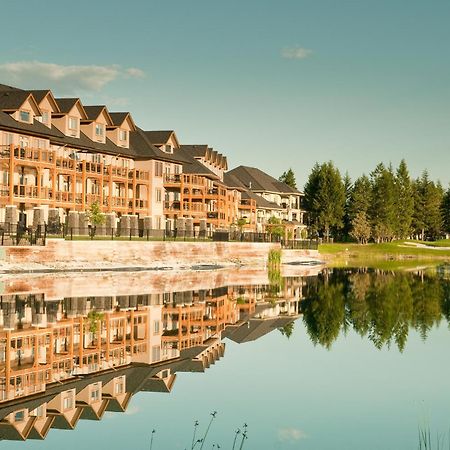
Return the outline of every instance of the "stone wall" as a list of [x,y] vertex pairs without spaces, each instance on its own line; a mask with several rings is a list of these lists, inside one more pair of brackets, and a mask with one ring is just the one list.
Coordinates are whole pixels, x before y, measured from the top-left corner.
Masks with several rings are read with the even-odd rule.
[[[58,239],[48,239],[45,247],[40,246],[24,247],[3,247],[0,252],[0,272],[22,271],[63,270],[92,270],[130,268],[166,269],[193,268],[197,265],[248,265],[261,267],[265,266],[270,249],[280,249],[279,244],[273,243],[208,242],[177,242],[107,241],[89,241],[74,241]],[[283,250],[283,262],[301,261],[305,260],[318,259],[318,251]]]

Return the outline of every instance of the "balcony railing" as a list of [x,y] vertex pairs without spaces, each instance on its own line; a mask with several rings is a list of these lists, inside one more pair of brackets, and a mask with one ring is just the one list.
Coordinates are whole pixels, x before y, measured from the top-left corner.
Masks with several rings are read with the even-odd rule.
[[181,207],[181,205],[179,201],[167,202],[167,200],[164,204],[164,207],[166,210],[179,211]]
[[181,182],[181,176],[178,174],[174,175],[170,174],[165,174],[164,177],[164,183],[175,184],[177,184]]

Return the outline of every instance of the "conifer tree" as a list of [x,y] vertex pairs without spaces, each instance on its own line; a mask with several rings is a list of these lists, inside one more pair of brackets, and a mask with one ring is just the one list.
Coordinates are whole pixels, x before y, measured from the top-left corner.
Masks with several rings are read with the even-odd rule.
[[279,178],[279,181],[283,182],[289,186],[295,189],[297,189],[295,175],[292,169],[290,168],[282,174]]
[[443,197],[442,205],[441,209],[442,213],[443,225],[443,229],[444,233],[449,234],[450,234],[450,185]]
[[338,170],[331,161],[320,165],[316,163],[309,176],[305,188],[305,203],[310,216],[310,225],[313,231],[320,233],[328,240],[331,228],[340,229],[343,225],[343,221],[345,202],[345,190],[339,170]]
[[369,211],[372,223],[374,239],[378,242],[384,242],[392,240],[395,236],[396,225],[397,221],[396,215],[395,194],[395,178],[391,167],[387,168],[381,162],[371,174],[372,199]]
[[414,202],[412,185],[406,162],[403,158],[396,172],[395,183],[396,190],[395,193],[395,205],[397,217],[396,220],[396,236],[399,238],[404,239],[410,236],[412,228],[412,221],[414,210]]

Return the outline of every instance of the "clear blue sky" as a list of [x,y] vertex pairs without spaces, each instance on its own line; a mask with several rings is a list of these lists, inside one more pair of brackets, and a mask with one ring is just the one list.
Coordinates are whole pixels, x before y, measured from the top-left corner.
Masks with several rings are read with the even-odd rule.
[[174,129],[183,143],[207,143],[228,156],[230,168],[240,164],[257,166],[276,177],[291,165],[302,187],[313,164],[332,159],[344,173],[347,169],[352,177],[371,171],[380,160],[397,166],[401,158],[406,159],[414,177],[427,167],[433,179],[440,179],[446,187],[450,180],[450,2],[442,0],[339,0],[315,1],[297,0],[158,1],[138,0],[98,2],[91,1],[30,0],[26,2],[5,2],[2,6],[2,37],[0,41],[0,82],[26,87],[52,88],[57,95],[78,95],[87,104],[105,103],[113,110],[130,110],[140,127],[148,129]]

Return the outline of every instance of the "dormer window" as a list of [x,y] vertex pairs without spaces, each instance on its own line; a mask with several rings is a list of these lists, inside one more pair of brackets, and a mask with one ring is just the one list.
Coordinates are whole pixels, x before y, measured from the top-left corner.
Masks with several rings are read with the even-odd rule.
[[25,122],[30,122],[31,115],[29,111],[20,110],[19,115],[20,121]]
[[166,144],[165,147],[165,152],[168,153],[173,153],[173,149],[171,145],[170,144]]
[[42,114],[41,119],[42,123],[47,124],[49,124],[49,112],[47,111],[43,111]]
[[119,133],[119,140],[122,141],[127,141],[128,137],[128,132],[125,130],[120,130]]
[[103,137],[104,133],[104,126],[101,124],[96,124],[95,127],[95,135],[98,137]]
[[78,119],[75,117],[69,117],[69,119],[68,126],[70,130],[78,130]]

